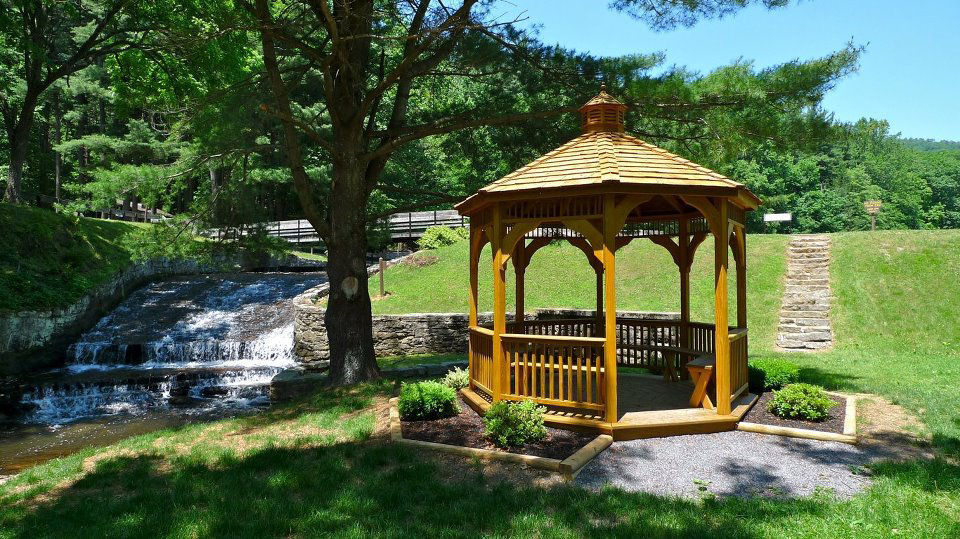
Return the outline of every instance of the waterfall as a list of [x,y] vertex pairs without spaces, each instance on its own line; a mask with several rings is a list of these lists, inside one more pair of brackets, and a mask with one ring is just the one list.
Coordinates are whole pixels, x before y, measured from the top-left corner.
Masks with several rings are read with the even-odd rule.
[[47,424],[58,424],[82,418],[114,414],[135,414],[167,409],[198,413],[218,409],[243,409],[268,403],[269,382],[276,373],[296,363],[293,348],[293,313],[292,298],[326,280],[321,273],[240,273],[176,278],[154,283],[137,290],[69,348],[67,367],[29,380],[22,401],[30,409],[26,421]]

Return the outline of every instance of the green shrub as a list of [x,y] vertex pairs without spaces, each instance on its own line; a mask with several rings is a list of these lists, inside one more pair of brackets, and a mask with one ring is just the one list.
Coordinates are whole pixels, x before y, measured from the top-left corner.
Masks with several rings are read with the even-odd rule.
[[769,411],[777,416],[792,419],[803,419],[813,421],[821,421],[827,418],[830,409],[837,404],[825,393],[822,387],[809,384],[797,383],[788,385],[775,392],[768,406]]
[[750,389],[758,392],[779,389],[785,386],[799,381],[799,367],[791,362],[780,359],[757,359],[748,364]]
[[456,243],[468,236],[469,232],[466,228],[458,228],[456,229],[444,226],[434,226],[428,228],[418,242],[418,246],[422,249],[435,249]]
[[539,441],[546,437],[547,433],[542,414],[547,410],[543,407],[536,405],[533,401],[513,402],[500,401],[490,407],[483,419],[485,427],[485,435],[499,447],[510,447],[521,446],[527,443]]
[[447,372],[443,379],[443,383],[454,390],[459,390],[469,386],[469,374],[468,370],[456,366],[455,368]]
[[415,382],[402,384],[398,402],[398,408],[401,418],[405,420],[414,420],[437,419],[453,416],[460,412],[460,408],[456,393],[453,389],[442,383],[434,381]]

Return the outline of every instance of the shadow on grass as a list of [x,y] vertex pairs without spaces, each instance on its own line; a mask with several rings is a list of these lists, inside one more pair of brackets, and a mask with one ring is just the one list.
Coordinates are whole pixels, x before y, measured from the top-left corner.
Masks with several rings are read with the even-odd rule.
[[[377,441],[329,442],[327,446],[308,440],[283,447],[271,445],[241,455],[198,439],[189,452],[164,457],[142,443],[143,454],[105,456],[81,479],[21,502],[0,504],[0,537],[92,536],[284,536],[319,535],[452,536],[609,535],[629,537],[756,537],[776,535],[786,530],[814,535],[842,523],[868,518],[884,525],[889,518],[911,521],[918,512],[917,499],[930,500],[922,494],[946,497],[943,504],[924,501],[922,526],[935,522],[937,531],[960,531],[960,525],[949,514],[951,502],[960,498],[960,468],[940,461],[877,465],[874,475],[886,487],[864,501],[837,502],[825,496],[788,500],[726,498],[701,501],[662,497],[607,488],[597,492],[570,486],[546,489],[491,482],[466,465],[448,471],[406,448]],[[236,420],[243,426],[257,426],[299,417],[304,413],[320,414],[314,420],[322,421],[368,407],[375,396],[391,392],[389,382],[326,392],[258,416]],[[438,480],[454,471],[455,480]],[[864,514],[863,505],[878,507]]]
[[[41,501],[31,508],[7,508],[3,522],[7,532],[16,537],[80,535],[88,536],[270,536],[344,534],[353,535],[380,534],[395,536],[479,535],[529,535],[549,529],[579,536],[604,530],[640,536],[699,535],[749,537],[757,535],[729,510],[703,520],[700,503],[607,491],[593,495],[572,487],[549,491],[485,485],[475,482],[447,483],[434,480],[434,468],[410,453],[389,445],[348,443],[326,448],[266,449],[242,460],[224,456],[211,465],[185,456],[168,466],[156,456],[118,457],[101,462],[94,471],[49,501]],[[798,503],[793,509],[823,511],[820,503]]]
[[[408,450],[377,443],[346,443],[322,448],[266,448],[242,459],[226,455],[211,459],[189,455],[165,461],[156,456],[116,457],[101,461],[94,471],[64,490],[30,505],[2,508],[4,533],[13,537],[64,536],[272,536],[340,534],[353,535],[427,536],[530,535],[550,531],[559,535],[585,536],[597,533],[627,536],[681,536],[756,537],[768,534],[777,521],[827,517],[843,506],[824,497],[795,500],[756,500],[724,499],[701,502],[626,493],[611,488],[595,493],[568,486],[550,490],[486,484],[481,477],[465,477],[456,483],[435,480],[436,468]],[[960,469],[939,461],[880,465],[875,473],[908,487],[932,493],[955,496],[960,488]],[[767,534],[757,525],[765,522]]]

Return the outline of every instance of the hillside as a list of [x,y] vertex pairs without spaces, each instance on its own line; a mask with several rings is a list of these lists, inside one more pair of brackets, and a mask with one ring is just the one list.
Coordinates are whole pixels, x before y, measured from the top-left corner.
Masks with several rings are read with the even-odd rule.
[[[960,454],[960,425],[955,420],[960,393],[954,382],[960,378],[960,236],[959,230],[855,232],[832,234],[831,286],[836,299],[832,314],[837,346],[828,352],[813,354],[777,352],[774,345],[786,265],[786,235],[755,235],[748,238],[748,299],[751,358],[783,357],[802,365],[804,378],[835,389],[879,393],[918,412],[942,445]],[[387,270],[386,281],[390,296],[373,304],[374,313],[429,312],[466,312],[468,284],[467,246],[464,242],[429,253],[439,259],[435,264],[421,268],[400,265]],[[677,271],[665,250],[647,241],[635,241],[618,253],[618,304],[621,309],[677,311],[679,304]],[[554,245],[537,252],[527,273],[527,305],[530,310],[540,307],[594,307],[594,278],[580,251],[567,245]],[[712,246],[709,239],[698,251],[692,275],[691,306],[694,319],[712,321]],[[486,249],[481,259],[480,284],[481,310],[491,310],[490,252]],[[512,269],[508,274],[508,311],[513,303]]]
[[[413,312],[467,312],[469,283],[467,243],[463,242],[428,253],[439,258],[435,264],[420,268],[404,265],[389,268],[385,276],[389,297],[373,303],[374,314]],[[617,252],[618,309],[628,310],[679,311],[679,274],[670,256],[665,249],[646,240],[636,240]],[[595,308],[595,280],[593,272],[581,251],[563,242],[543,248],[535,254],[526,273],[526,306],[528,310],[549,307]],[[756,341],[769,347],[773,345],[786,261],[784,255],[788,236],[759,235],[748,238],[748,310]],[[713,246],[709,239],[698,249],[691,275],[691,313],[695,320],[713,320]],[[480,257],[480,311],[492,311],[492,289],[489,245]],[[507,270],[507,305],[510,312],[514,303],[514,282],[512,267]],[[729,284],[732,309],[731,318],[735,318],[735,272],[731,272]]]
[[41,310],[64,306],[74,302],[92,288],[107,280],[116,272],[131,264],[131,253],[124,243],[123,239],[146,224],[71,217],[46,210],[0,203],[0,233],[3,237],[4,248],[0,250],[0,310]]

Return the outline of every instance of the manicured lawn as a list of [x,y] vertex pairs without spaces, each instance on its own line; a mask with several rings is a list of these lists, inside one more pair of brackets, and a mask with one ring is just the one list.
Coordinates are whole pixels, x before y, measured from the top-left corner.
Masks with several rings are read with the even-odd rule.
[[37,467],[0,486],[0,537],[285,536],[495,537],[526,536],[571,537],[596,536],[647,537],[947,537],[960,533],[956,512],[960,506],[960,471],[940,461],[880,466],[875,469],[876,486],[849,501],[836,501],[827,492],[800,500],[730,499],[695,501],[610,490],[594,493],[574,487],[539,488],[488,481],[466,459],[457,470],[443,470],[417,453],[371,438],[376,420],[371,405],[394,391],[393,385],[382,384],[321,393],[308,400],[255,417],[190,426],[132,438],[105,449],[87,451]]
[[[785,263],[785,236],[756,236],[749,239],[751,357],[783,356],[803,366],[802,377],[834,388],[880,393],[918,413],[932,433],[941,458],[934,461],[876,465],[871,470],[876,484],[851,500],[835,500],[828,492],[797,500],[750,499],[686,500],[607,489],[598,493],[571,487],[541,488],[489,481],[468,460],[453,472],[409,450],[371,438],[375,424],[375,406],[397,390],[386,382],[342,390],[326,390],[303,402],[277,408],[266,414],[149,434],[40,465],[0,486],[0,537],[43,536],[305,536],[474,536],[907,537],[960,537],[960,467],[949,461],[960,455],[960,389],[960,235],[959,231],[913,232],[835,234],[831,277],[836,300],[833,315],[837,346],[821,354],[777,353],[773,348]],[[419,270],[400,266],[387,273],[391,298],[373,303],[377,312],[466,310],[466,261],[461,245],[438,250],[439,262]],[[528,274],[529,306],[592,307],[593,279],[579,253],[557,245],[541,252]],[[663,249],[641,242],[625,249],[619,267],[624,270],[620,290],[622,309],[676,310],[676,275]],[[712,254],[705,244],[695,268],[693,309],[699,319],[709,320]],[[389,358],[383,366],[450,360],[451,356]],[[489,272],[480,285],[489,296]]]
[[382,368],[395,368],[408,367],[417,365],[445,363],[456,361],[467,361],[467,354],[423,354],[403,356],[377,357],[378,365]]
[[122,239],[148,224],[70,217],[46,210],[0,203],[0,229],[3,233],[4,246],[0,251],[0,310],[42,310],[69,305],[131,263],[131,253]]
[[308,251],[302,251],[294,250],[290,253],[300,258],[320,262],[326,262],[326,255],[318,253],[312,253]]
[[960,354],[960,230],[944,231],[885,231],[874,233],[847,233],[834,235],[830,284],[836,298],[832,314],[836,343],[834,350],[817,354],[778,354],[763,348],[751,347],[751,357],[774,356],[786,357],[802,366],[803,377],[831,388],[882,394],[916,412],[930,429],[937,448],[960,457]]

